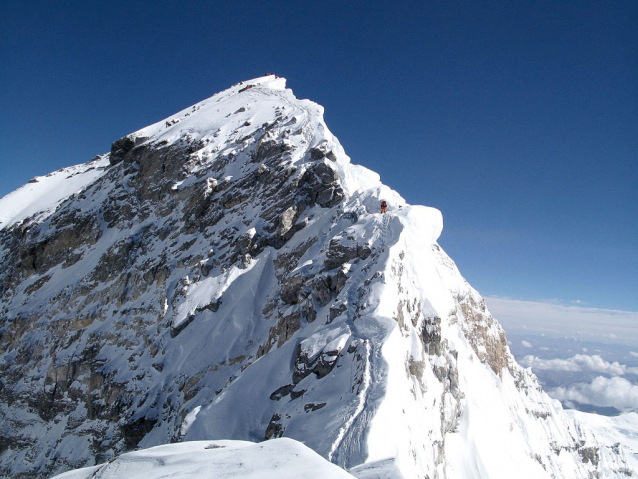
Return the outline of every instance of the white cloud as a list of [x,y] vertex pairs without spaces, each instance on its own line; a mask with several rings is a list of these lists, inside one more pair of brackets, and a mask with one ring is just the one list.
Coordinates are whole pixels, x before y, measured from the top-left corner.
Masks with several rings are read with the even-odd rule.
[[487,304],[494,316],[503,326],[507,333],[545,333],[552,335],[575,337],[585,340],[603,341],[638,346],[638,312],[590,308],[581,306],[560,304],[553,301],[545,302],[527,301],[495,297],[485,297]]
[[629,351],[630,355],[635,356],[633,357],[638,357],[638,352],[630,351],[630,353]]
[[533,345],[527,341],[523,340],[524,341],[521,341],[522,346],[527,347],[525,348],[529,348],[533,347]]
[[559,387],[549,391],[548,394],[553,398],[565,401],[576,401],[583,404],[589,404],[602,407],[615,407],[616,409],[625,411],[634,410],[638,407],[638,386],[623,378],[618,377],[608,378],[599,376],[590,383],[579,383],[566,387]]
[[578,354],[568,359],[542,359],[532,355],[525,356],[521,361],[521,364],[526,367],[530,367],[534,370],[548,370],[578,372],[594,372],[606,374],[613,376],[621,376],[628,373],[638,373],[638,368],[631,368],[617,362],[610,363],[606,361],[599,355],[586,355]]

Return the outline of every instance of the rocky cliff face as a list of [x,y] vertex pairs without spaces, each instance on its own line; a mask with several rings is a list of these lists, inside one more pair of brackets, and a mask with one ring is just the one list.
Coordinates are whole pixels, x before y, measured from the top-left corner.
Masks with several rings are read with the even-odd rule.
[[[467,477],[624,477],[631,474],[619,453],[600,446],[590,432],[561,412],[542,391],[533,375],[516,364],[508,349],[504,331],[436,242],[443,224],[438,210],[409,205],[369,170],[352,164],[323,122],[321,106],[295,98],[282,79],[268,76],[235,86],[169,118],[114,142],[111,152],[88,163],[38,179],[0,201],[0,473],[7,477],[42,477],[71,468],[103,462],[123,451],[183,440],[296,438],[335,463],[364,475],[371,470],[383,470],[391,477],[422,478]],[[391,205],[387,214],[378,213],[381,197]]]

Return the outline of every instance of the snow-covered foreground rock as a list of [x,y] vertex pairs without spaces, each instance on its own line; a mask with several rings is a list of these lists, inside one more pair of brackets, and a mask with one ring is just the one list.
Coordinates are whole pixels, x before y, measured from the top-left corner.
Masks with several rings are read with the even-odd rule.
[[326,460],[299,442],[286,438],[282,438],[257,444],[243,441],[195,441],[159,446],[122,455],[106,464],[63,473],[54,479],[87,479],[91,478],[108,479],[157,479],[162,478],[183,479],[268,479],[353,479],[353,476]]
[[[50,182],[31,183],[29,196],[18,190],[0,201],[0,417],[0,472],[11,477],[38,477],[107,461],[124,451],[180,441],[297,439],[328,460],[363,478],[545,478],[626,477],[631,474],[622,450],[600,443],[589,429],[554,405],[530,372],[520,367],[510,353],[504,331],[437,242],[443,224],[439,210],[409,205],[365,167],[353,165],[324,123],[321,106],[295,98],[283,79],[267,76],[238,85],[114,143],[111,152],[78,169],[82,177],[69,186],[62,172],[52,176],[69,197],[49,196]],[[386,215],[379,212],[382,198],[390,204]]]

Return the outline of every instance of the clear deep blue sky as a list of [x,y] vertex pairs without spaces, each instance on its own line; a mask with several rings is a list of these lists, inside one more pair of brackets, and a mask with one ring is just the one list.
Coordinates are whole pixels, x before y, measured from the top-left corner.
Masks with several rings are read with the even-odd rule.
[[298,98],[310,98],[326,107],[326,122],[353,160],[380,173],[382,181],[400,192],[411,203],[437,207],[443,211],[445,226],[440,243],[457,263],[464,275],[481,293],[532,300],[582,301],[589,306],[638,311],[638,3],[634,1],[523,1],[351,2],[343,1],[289,1],[267,2],[4,1],[0,7],[0,197],[38,175],[84,161],[109,150],[112,141],[201,100],[237,82],[271,72],[284,76]]

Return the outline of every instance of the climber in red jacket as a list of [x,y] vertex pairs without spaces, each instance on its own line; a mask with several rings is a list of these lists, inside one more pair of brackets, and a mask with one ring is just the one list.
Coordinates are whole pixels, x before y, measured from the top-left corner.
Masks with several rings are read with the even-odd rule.
[[381,211],[382,213],[386,213],[387,203],[385,200],[382,200],[381,205]]

